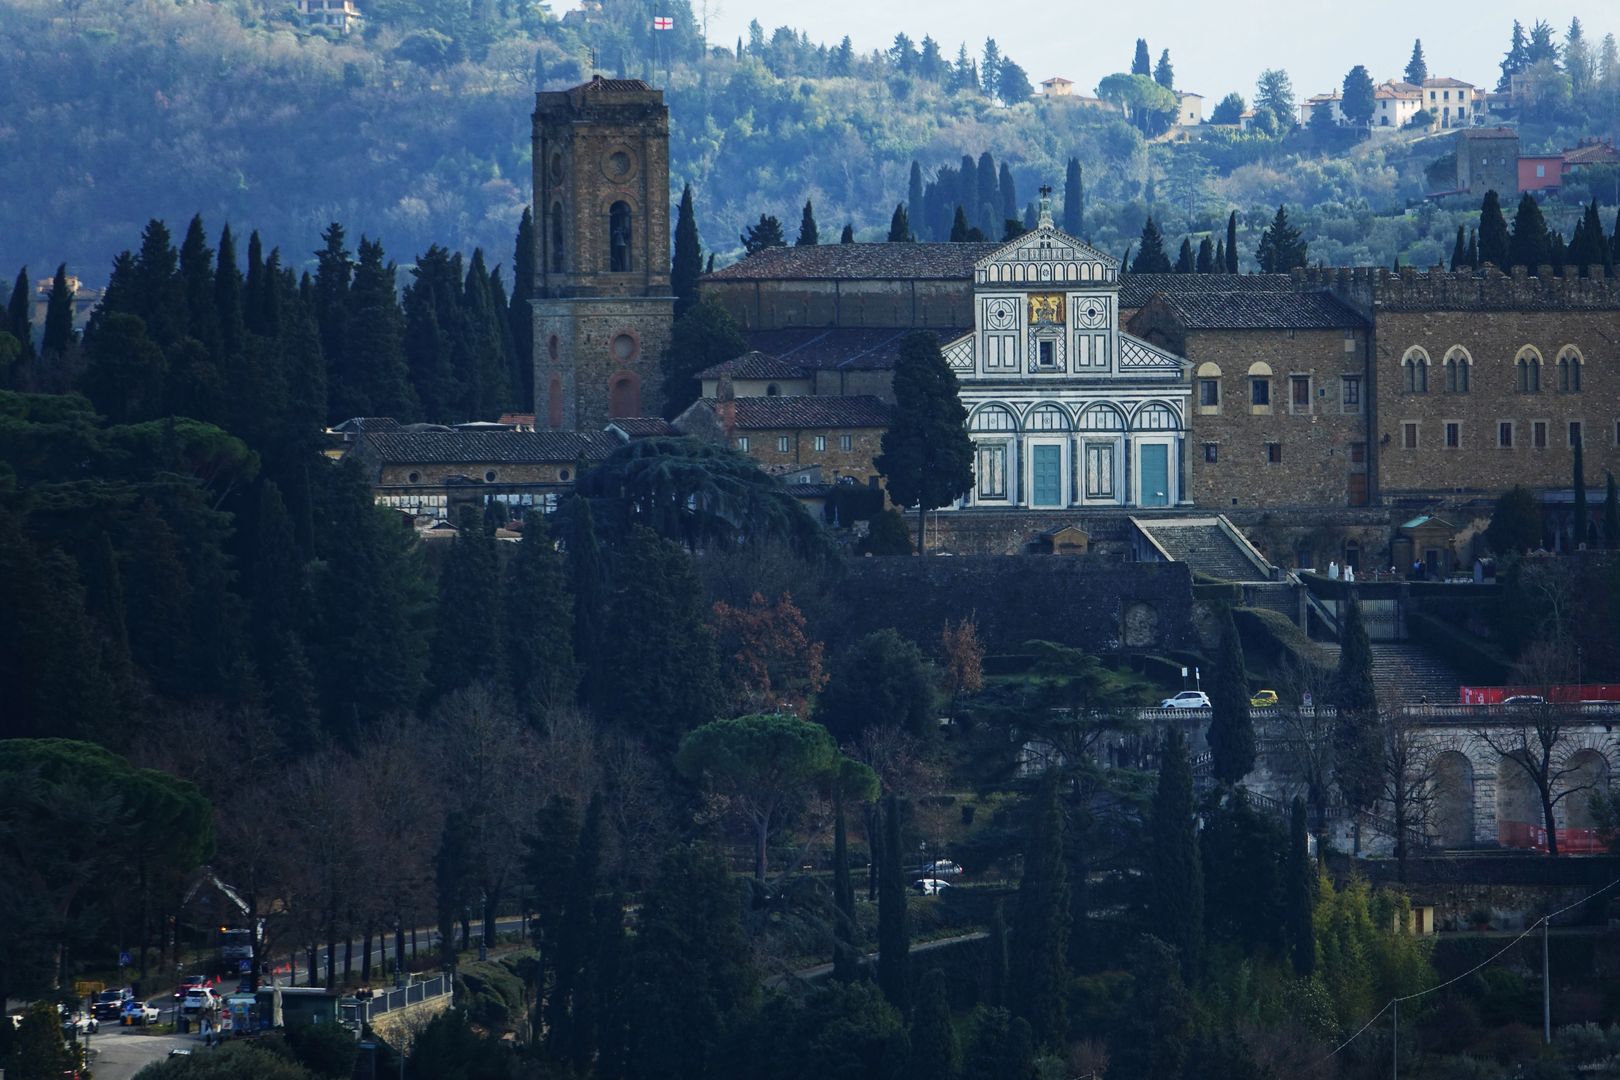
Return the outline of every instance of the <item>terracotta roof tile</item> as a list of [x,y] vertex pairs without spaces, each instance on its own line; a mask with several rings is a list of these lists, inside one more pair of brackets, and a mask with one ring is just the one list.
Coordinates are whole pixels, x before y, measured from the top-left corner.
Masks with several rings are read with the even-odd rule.
[[484,463],[534,464],[603,459],[621,444],[614,436],[600,432],[585,433],[504,431],[441,432],[366,435],[363,442],[370,454],[385,463],[479,464]]
[[1119,305],[1122,310],[1140,309],[1153,295],[1161,292],[1179,295],[1210,293],[1265,293],[1298,291],[1300,287],[1289,274],[1191,274],[1155,273],[1151,274],[1122,274],[1120,278]]
[[758,350],[752,350],[735,358],[713,366],[699,373],[697,377],[701,379],[715,379],[725,376],[738,379],[807,379],[810,373],[804,368]]
[[1006,245],[999,243],[886,243],[840,244],[769,248],[705,276],[707,281],[822,279],[853,280],[895,279],[934,279],[971,281],[974,263]]
[[734,429],[740,431],[820,428],[883,428],[889,425],[892,408],[880,399],[870,396],[837,397],[804,395],[800,396],[785,396],[737,398]]
[[[897,361],[900,344],[917,327],[795,327],[770,330],[749,331],[745,335],[753,349],[807,370],[891,370]],[[972,327],[962,328],[925,328],[927,332],[935,334],[943,345],[969,332]]]
[[675,435],[675,431],[668,421],[660,417],[621,417],[609,421],[610,425],[617,428],[630,438],[640,438]]
[[1314,329],[1353,328],[1366,325],[1362,317],[1324,291],[1276,292],[1177,294],[1161,294],[1161,298],[1174,312],[1186,329]]

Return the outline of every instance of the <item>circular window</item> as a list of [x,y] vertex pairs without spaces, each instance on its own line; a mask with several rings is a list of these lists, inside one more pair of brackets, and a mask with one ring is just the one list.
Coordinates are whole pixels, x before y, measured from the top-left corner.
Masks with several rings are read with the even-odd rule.
[[618,184],[628,183],[637,175],[639,164],[634,150],[630,145],[621,144],[610,149],[599,159],[601,173],[609,181]]
[[559,353],[559,340],[556,334],[552,334],[548,341],[548,349],[549,357],[553,360],[557,360]]
[[563,176],[563,161],[561,153],[553,153],[549,163],[551,179],[554,181],[560,181]]
[[620,333],[611,340],[611,349],[613,357],[621,362],[631,360],[636,356],[639,350],[638,343],[632,335],[627,333]]
[[409,483],[418,483],[420,480],[420,474],[416,472],[409,473],[407,478]]
[[570,479],[570,471],[565,468],[559,471],[559,480],[565,482]]
[[615,178],[622,178],[628,175],[631,169],[632,162],[628,153],[622,150],[613,152],[607,159],[608,173]]
[[497,473],[493,470],[487,470],[484,475],[484,480],[487,482],[494,482],[497,477]]

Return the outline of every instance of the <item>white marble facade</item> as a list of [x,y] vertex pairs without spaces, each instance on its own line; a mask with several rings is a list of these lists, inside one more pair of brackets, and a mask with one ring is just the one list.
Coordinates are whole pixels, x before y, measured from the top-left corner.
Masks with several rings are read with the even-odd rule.
[[1053,228],[1049,202],[1044,199],[1038,229],[998,249],[975,265],[974,331],[944,345],[944,356],[957,376],[975,448],[975,487],[961,507],[1056,509],[1075,507],[1167,507],[1186,504],[1184,463],[1187,409],[1191,390],[1188,361],[1120,331],[1118,313],[1118,261]]

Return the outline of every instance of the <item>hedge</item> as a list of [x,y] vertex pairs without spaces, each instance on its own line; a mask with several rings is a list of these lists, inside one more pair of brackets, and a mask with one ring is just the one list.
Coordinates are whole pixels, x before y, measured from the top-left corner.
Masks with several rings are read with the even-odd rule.
[[1233,608],[1233,618],[1243,642],[1246,657],[1252,655],[1262,660],[1271,669],[1286,660],[1299,665],[1332,666],[1325,651],[1315,644],[1296,624],[1278,612],[1261,608]]

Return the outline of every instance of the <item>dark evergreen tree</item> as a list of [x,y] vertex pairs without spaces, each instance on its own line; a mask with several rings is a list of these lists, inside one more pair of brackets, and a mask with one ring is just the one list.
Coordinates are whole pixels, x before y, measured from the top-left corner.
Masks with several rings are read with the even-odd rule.
[[676,300],[675,315],[677,320],[699,301],[699,280],[701,276],[703,255],[695,215],[691,186],[688,182],[684,187],[678,208],[672,260],[671,287]]
[[1172,266],[1163,246],[1163,239],[1158,227],[1150,214],[1143,227],[1135,260],[1130,264],[1129,273],[1171,273]]
[[1174,73],[1168,50],[1164,49],[1154,68],[1153,75],[1154,81],[1167,90],[1174,90]]
[[1195,272],[1195,257],[1190,238],[1184,237],[1174,268],[1175,272],[1181,274],[1190,274]]
[[1496,87],[1497,93],[1510,91],[1512,76],[1520,73],[1528,67],[1530,62],[1526,38],[1522,25],[1518,20],[1514,20],[1509,49],[1500,65],[1501,76]]
[[243,276],[237,261],[234,238],[229,226],[222,227],[218,244],[214,281],[216,317],[220,329],[221,363],[227,367],[231,366],[233,357],[239,354],[244,344]]
[[1590,541],[1590,516],[1584,472],[1583,451],[1583,440],[1577,437],[1572,448],[1572,475],[1573,497],[1572,544],[1578,550]]
[[429,676],[435,695],[442,697],[480,681],[496,682],[503,673],[501,622],[499,556],[493,536],[489,535],[471,510],[463,508],[456,537],[440,571],[432,655]]
[[[519,411],[534,412],[538,408],[534,399],[534,314],[531,302],[534,294],[536,240],[531,210],[526,206],[516,234],[512,270],[512,280],[507,311],[511,347],[512,385]],[[672,270],[671,283],[674,292],[676,275]],[[677,224],[677,245],[679,241],[679,224]],[[677,308],[680,295],[677,290]]]
[[1315,941],[1313,921],[1317,878],[1315,866],[1310,856],[1305,802],[1300,796],[1295,796],[1291,803],[1288,860],[1286,876],[1287,898],[1287,933],[1291,960],[1296,975],[1304,979],[1311,975],[1315,966]]
[[961,159],[960,167],[956,175],[959,189],[957,204],[963,210],[970,225],[972,225],[981,201],[981,195],[978,189],[979,179],[979,172],[973,156],[964,154]]
[[1136,42],[1134,55],[1130,70],[1131,75],[1151,77],[1152,73],[1152,63],[1146,40],[1139,37]]
[[924,205],[925,191],[921,167],[918,161],[913,160],[909,172],[907,206],[908,216],[914,217],[920,222],[924,220],[922,210]]
[[519,362],[516,344],[511,332],[510,318],[510,299],[506,291],[502,266],[497,266],[488,273],[487,288],[490,313],[487,333],[494,339],[499,353],[505,362],[503,383],[507,396],[501,404],[502,411],[523,412],[532,411],[533,368],[524,369]]
[[1551,230],[1547,236],[1548,248],[1548,264],[1553,276],[1562,277],[1566,268],[1567,253],[1564,238],[1555,230]]
[[1470,228],[1467,249],[1466,260],[1469,268],[1477,270],[1480,265],[1480,260],[1477,229]]
[[1257,813],[1250,804],[1247,792],[1240,788],[1229,792],[1223,800],[1206,803],[1199,837],[1205,900],[1205,927],[1209,939],[1235,946],[1246,955],[1260,954],[1281,956],[1286,944],[1286,897],[1287,835],[1274,819]]
[[786,242],[779,219],[771,215],[761,214],[757,224],[746,227],[744,233],[739,237],[747,255],[753,255],[772,247],[785,247]]
[[1229,609],[1223,614],[1214,674],[1210,688],[1212,712],[1208,735],[1212,759],[1212,774],[1222,783],[1229,786],[1239,784],[1254,768],[1256,757],[1256,740],[1250,712],[1250,696],[1248,691],[1243,651],[1236,627]]
[[1421,87],[1428,75],[1421,39],[1415,39],[1410,59],[1404,70],[1404,77],[1406,82],[1412,85]]
[[987,38],[985,45],[979,71],[982,92],[988,97],[995,97],[999,86],[1001,57],[998,45],[993,38]]
[[319,329],[322,350],[329,369],[329,380],[335,404],[343,416],[376,415],[362,411],[344,412],[351,390],[363,381],[348,371],[350,359],[345,337],[350,313],[349,291],[354,274],[354,260],[346,245],[345,231],[339,222],[332,222],[322,234],[323,247],[316,252],[317,268],[314,278],[314,312]]
[[814,246],[819,242],[818,235],[818,229],[814,218],[812,202],[807,199],[802,212],[800,230],[794,246]]
[[[477,395],[469,397],[467,415],[471,419],[494,420],[511,405],[513,400],[509,384],[509,369],[504,349],[504,311],[497,310],[492,293],[491,281],[481,249],[475,249],[463,281],[461,301],[471,359],[468,366],[477,373]],[[397,325],[400,321],[395,303],[393,322]],[[403,374],[405,368],[402,356],[397,369]],[[362,264],[364,260],[364,238],[362,244]]]
[[319,733],[314,671],[305,645],[310,616],[308,575],[279,486],[268,480],[261,484],[256,516],[254,545],[247,576],[250,616],[249,623],[257,669],[265,687],[266,706],[287,746],[303,748],[313,745]]
[[[405,366],[423,417],[432,422],[448,422],[467,418],[459,407],[465,388],[458,384],[456,346],[463,337],[463,314],[459,300],[461,285],[459,267],[448,251],[434,244],[417,259],[403,295],[404,335],[403,339]],[[333,410],[336,415],[357,415],[347,411],[334,389]],[[390,321],[378,314],[376,322],[385,335]]]
[[[80,380],[80,388],[110,422],[117,424],[138,423],[165,415],[165,389],[167,366],[162,350],[147,336],[143,322],[135,315],[115,312],[98,318],[96,329],[85,350],[86,366]],[[47,358],[57,354],[48,346],[44,351]],[[53,344],[47,322],[47,343]]]
[[973,445],[965,430],[966,413],[958,395],[957,379],[941,354],[938,338],[932,333],[919,331],[908,334],[901,343],[894,378],[895,413],[892,423],[882,438],[882,451],[873,464],[887,480],[889,495],[898,505],[918,508],[918,554],[925,553],[924,523],[927,511],[946,506],[969,490],[973,482]]
[[1347,73],[1342,84],[1341,111],[1352,124],[1363,127],[1370,125],[1376,106],[1375,89],[1373,79],[1365,66],[1357,64]]
[[1359,598],[1352,593],[1342,607],[1341,648],[1333,695],[1337,712],[1332,739],[1336,781],[1347,807],[1356,814],[1369,809],[1377,797],[1381,786],[1383,757],[1377,731],[1378,704],[1372,674],[1372,654],[1363,619]]
[[1039,1045],[1057,1045],[1065,1038],[1067,1029],[1065,1007],[1070,909],[1065,867],[1062,812],[1058,802],[1056,774],[1048,773],[1041,783],[1033,809],[1029,839],[1025,847],[1023,872],[1018,891],[1018,904],[1009,959],[1009,995],[1012,1013],[1028,1022]]
[[961,1067],[961,1052],[951,1015],[944,973],[936,968],[925,974],[919,982],[919,995],[910,1031],[911,1057],[909,1064],[909,1075],[950,1080],[957,1075]]
[[569,589],[573,599],[573,624],[572,641],[577,669],[580,673],[580,697],[587,703],[594,702],[607,675],[608,659],[603,648],[604,618],[606,603],[606,574],[603,555],[595,530],[590,500],[576,497],[568,503],[567,526],[565,544]]
[[1008,164],[1004,160],[999,168],[997,189],[1001,200],[1001,216],[1002,220],[1011,219],[1016,219],[1020,216],[1019,204],[1015,182]]
[[842,794],[835,799],[834,872],[834,933],[833,952],[834,978],[847,983],[859,977],[860,957],[856,947],[856,935],[858,928],[856,921],[854,891],[848,855],[846,812]]
[[1614,549],[1620,546],[1620,502],[1617,498],[1616,482],[1612,472],[1606,471],[1606,494],[1603,515],[1603,543],[1605,548]]
[[220,331],[214,295],[213,268],[214,253],[208,246],[201,216],[196,214],[191,221],[179,252],[179,275],[184,294],[187,315],[184,333],[204,346],[208,363],[212,365],[220,347]]
[[1467,265],[1467,248],[1465,228],[1462,224],[1458,227],[1450,264],[1450,269],[1455,272]]
[[381,244],[362,237],[346,304],[346,317],[340,332],[334,330],[346,351],[343,365],[327,367],[338,380],[330,384],[331,406],[337,416],[387,416],[405,420],[416,419],[417,407],[410,381],[403,341],[405,328],[397,297],[394,263],[385,263]]
[[851,244],[855,243],[855,237],[852,223],[846,223],[841,233],[840,240],[840,244]]
[[1497,191],[1488,190],[1483,197],[1478,233],[1478,265],[1491,264],[1504,273],[1511,269],[1508,226],[1502,211]]
[[999,212],[1002,201],[999,190],[998,171],[992,155],[987,149],[978,157],[976,192],[978,201],[976,205],[980,208],[976,224],[987,235],[997,235],[1000,231],[1000,225],[1003,215]]
[[1077,157],[1070,157],[1066,167],[1062,226],[1065,233],[1075,237],[1081,237],[1083,226],[1083,173]]
[[888,1001],[904,1016],[910,1011],[909,949],[910,945],[907,912],[907,899],[901,835],[903,807],[895,795],[891,794],[884,801],[882,817],[882,851],[879,863],[879,908],[877,981]]
[[1270,226],[1264,231],[1256,252],[1256,259],[1262,273],[1286,273],[1294,269],[1307,265],[1307,244],[1300,230],[1289,221],[1285,207],[1280,206]]
[[1204,909],[1203,884],[1196,832],[1192,769],[1187,757],[1186,744],[1178,726],[1172,725],[1166,732],[1160,750],[1158,778],[1150,812],[1146,876],[1147,908],[1153,924],[1179,952],[1183,977],[1190,979],[1198,971],[1202,952]]
[[1227,262],[1227,257],[1225,244],[1224,240],[1217,240],[1215,254],[1211,272],[1218,273],[1226,272]]
[[987,1005],[1005,1008],[1009,997],[1010,960],[1009,936],[1002,901],[998,899],[993,907],[988,937],[984,997]]
[[1238,273],[1237,225],[1236,210],[1230,212],[1226,228],[1225,251],[1225,269],[1227,273]]
[[8,303],[5,322],[0,328],[10,333],[18,340],[21,350],[19,360],[23,363],[31,362],[34,357],[34,345],[32,321],[32,287],[26,265],[18,271]]
[[502,596],[505,620],[506,668],[514,700],[533,723],[540,723],[555,710],[575,702],[581,678],[573,649],[573,602],[568,590],[566,570],[542,515],[530,511],[523,521],[523,539],[509,561]]
[[907,211],[905,204],[897,204],[892,217],[887,242],[892,243],[903,243],[912,242],[915,238],[912,234]]
[[599,795],[590,801],[571,864],[554,954],[555,983],[547,1003],[547,1046],[555,1057],[572,1061],[581,1068],[595,1051],[595,1015],[590,1003],[589,948],[593,939],[593,921],[596,913],[602,850],[602,807]]
[[949,243],[960,243],[967,242],[969,238],[969,229],[964,211],[961,205],[956,205],[949,236]]
[[142,319],[150,339],[160,347],[167,347],[185,335],[187,322],[186,297],[179,273],[178,256],[166,225],[155,218],[143,229],[141,245],[135,256],[128,300],[128,310]]
[[1206,235],[1201,238],[1196,257],[1194,269],[1196,273],[1207,274],[1213,272],[1215,260],[1215,254],[1210,237]]
[[68,284],[65,264],[58,265],[48,298],[40,354],[42,360],[60,362],[76,342],[72,302],[73,293]]
[[706,369],[741,356],[748,351],[747,339],[724,305],[715,297],[703,297],[677,320],[672,329],[670,346],[663,359],[664,416],[672,420],[697,400],[702,389],[697,375]]

